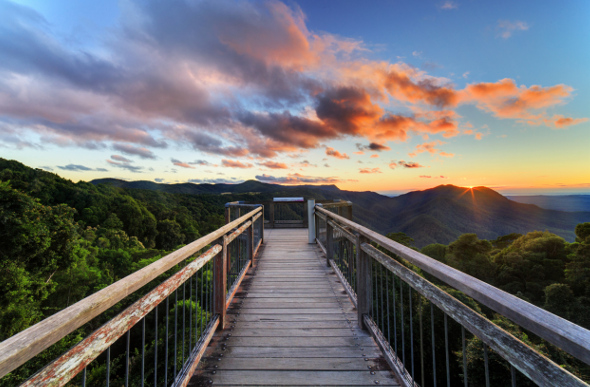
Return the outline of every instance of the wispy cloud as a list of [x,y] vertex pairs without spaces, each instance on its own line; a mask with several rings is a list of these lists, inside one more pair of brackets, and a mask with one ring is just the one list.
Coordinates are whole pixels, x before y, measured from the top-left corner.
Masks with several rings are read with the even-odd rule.
[[349,159],[350,157],[345,153],[341,153],[333,148],[331,147],[326,147],[326,152],[325,150],[326,155],[334,157],[340,159]]
[[359,171],[360,174],[368,174],[381,173],[383,172],[379,169],[381,168],[360,168]]
[[498,31],[498,37],[502,37],[502,38],[506,39],[510,38],[515,31],[525,31],[529,29],[529,26],[527,22],[516,20],[512,21],[508,20],[499,20],[496,27]]
[[456,2],[450,1],[445,1],[445,2],[439,5],[439,8],[443,10],[451,10],[456,9],[458,8],[458,4]]
[[189,163],[183,162],[179,160],[172,158],[171,159],[172,164],[183,168],[192,169],[196,169],[194,166]]
[[257,180],[269,183],[280,184],[298,185],[299,184],[334,184],[339,183],[345,181],[336,177],[321,177],[307,176],[296,173],[292,174],[288,174],[287,176],[277,177],[265,174],[256,176]]
[[267,161],[259,163],[259,165],[272,169],[288,169],[288,167],[285,163],[281,163],[272,161]]
[[231,160],[223,159],[222,162],[222,166],[227,167],[234,168],[238,168],[245,169],[252,168],[254,165],[250,163],[244,163],[240,161],[236,160]]
[[109,164],[114,166],[118,168],[124,169],[134,173],[142,173],[144,167],[136,166],[132,165],[132,160],[127,159],[121,156],[116,155],[112,155],[111,158],[106,160]]
[[156,157],[153,152],[146,148],[145,147],[135,146],[128,144],[120,144],[116,143],[112,145],[114,149],[119,151],[128,155],[133,155],[138,156],[145,159],[155,159]]
[[108,172],[108,170],[104,168],[91,168],[83,165],[77,164],[69,164],[65,166],[58,166],[56,167],[62,170],[80,172],[96,171],[103,172]]

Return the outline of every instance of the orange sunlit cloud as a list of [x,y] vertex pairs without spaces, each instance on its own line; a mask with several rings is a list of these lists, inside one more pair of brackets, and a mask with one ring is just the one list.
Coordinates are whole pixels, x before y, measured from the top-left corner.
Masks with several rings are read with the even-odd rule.
[[245,169],[254,167],[253,166],[253,164],[247,163],[243,163],[239,161],[235,160],[231,160],[223,159],[222,164],[224,167],[237,168]]
[[341,153],[333,148],[329,147],[326,147],[326,155],[334,157],[340,159],[349,159],[350,157],[345,153]]

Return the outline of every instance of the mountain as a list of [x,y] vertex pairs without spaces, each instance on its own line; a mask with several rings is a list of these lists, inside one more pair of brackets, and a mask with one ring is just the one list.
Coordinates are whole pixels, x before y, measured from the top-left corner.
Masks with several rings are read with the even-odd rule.
[[106,183],[125,188],[138,188],[177,193],[193,194],[256,193],[258,197],[283,196],[301,196],[318,200],[333,199],[350,200],[353,204],[353,212],[354,220],[380,233],[403,232],[413,238],[416,246],[421,247],[431,243],[440,243],[447,244],[456,240],[463,233],[476,233],[481,239],[492,239],[512,233],[525,233],[538,230],[553,232],[571,242],[575,239],[574,229],[577,224],[590,221],[590,212],[569,212],[546,209],[536,205],[516,202],[505,197],[493,190],[485,187],[464,188],[451,185],[442,185],[426,190],[412,192],[392,198],[368,191],[360,192],[341,190],[333,185],[321,185],[287,186],[250,181],[237,184],[160,184],[147,181],[128,182],[113,179],[92,180],[93,184]]
[[401,231],[414,238],[417,246],[423,246],[430,243],[449,243],[464,233],[476,233],[480,239],[492,239],[512,233],[525,233],[536,230],[549,231],[563,237],[570,242],[575,239],[574,229],[577,224],[590,221],[590,212],[567,212],[543,209],[535,205],[515,202],[486,187],[467,188],[450,185],[443,185],[430,189],[412,192],[393,198],[387,204],[387,213],[396,215],[390,215],[387,230]]
[[540,195],[534,196],[506,196],[511,200],[523,203],[534,204],[542,208],[555,210],[572,212],[583,211],[590,211],[590,195],[556,195],[554,196]]

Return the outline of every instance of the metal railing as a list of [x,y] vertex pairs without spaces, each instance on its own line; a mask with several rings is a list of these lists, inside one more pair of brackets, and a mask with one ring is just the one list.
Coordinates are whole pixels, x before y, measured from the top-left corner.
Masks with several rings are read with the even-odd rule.
[[[469,386],[525,385],[556,386],[589,386],[585,382],[558,365],[512,334],[518,331],[508,319],[573,356],[579,361],[590,364],[590,331],[437,261],[372,231],[320,205],[316,205],[314,213],[316,240],[326,254],[327,264],[333,267],[358,310],[359,325],[370,332],[382,350],[388,363],[400,375],[404,386],[464,385]],[[504,317],[495,319],[502,327],[489,320],[472,299]],[[436,286],[416,272],[421,270],[450,286]]]
[[151,385],[166,386],[186,386],[216,329],[225,327],[227,308],[247,270],[252,263],[263,239],[263,207],[257,206],[219,229],[166,256],[136,272],[0,343],[0,381],[29,360],[104,312],[179,264],[185,266],[78,343],[68,351],[26,380],[22,386],[62,386],[71,381],[76,385],[137,386]]

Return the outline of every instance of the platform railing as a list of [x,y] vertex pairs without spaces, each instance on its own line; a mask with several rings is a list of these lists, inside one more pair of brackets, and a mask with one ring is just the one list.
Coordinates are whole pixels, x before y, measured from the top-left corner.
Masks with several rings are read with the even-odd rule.
[[62,386],[71,381],[76,385],[137,386],[151,385],[166,386],[186,386],[216,329],[225,327],[227,308],[253,260],[263,239],[263,207],[251,207],[241,216],[215,231],[195,241],[0,343],[0,384],[16,385],[10,373],[66,336],[111,308],[178,265],[184,266],[178,271],[74,346],[68,351],[37,372],[21,385],[26,386]]
[[[316,229],[316,240],[326,254],[327,264],[333,267],[357,309],[359,325],[370,332],[381,348],[389,365],[399,374],[405,386],[441,386],[462,385],[466,386],[528,385],[532,382],[541,386],[589,386],[585,382],[555,363],[509,332],[512,322],[570,354],[579,361],[590,365],[590,331],[492,286],[374,232],[320,205],[316,205],[314,213]],[[469,297],[502,316],[500,322],[504,329],[488,319]],[[436,286],[419,274],[420,270],[431,275],[449,286]]]

